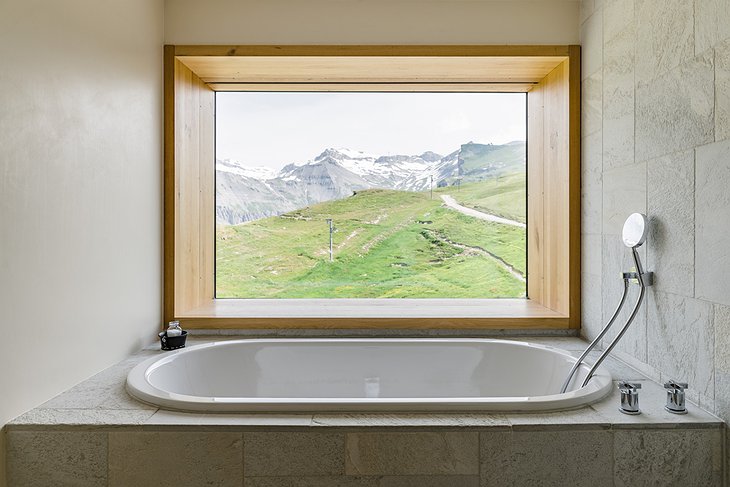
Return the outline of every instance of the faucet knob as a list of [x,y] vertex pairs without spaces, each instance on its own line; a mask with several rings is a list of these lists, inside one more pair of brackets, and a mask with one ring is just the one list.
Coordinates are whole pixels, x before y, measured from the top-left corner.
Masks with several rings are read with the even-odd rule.
[[627,381],[619,381],[618,388],[621,394],[620,405],[619,410],[625,414],[635,415],[640,414],[639,403],[639,396],[638,389],[641,389],[641,383],[631,383]]
[[673,380],[669,380],[668,382],[664,384],[664,388],[667,389],[674,389],[683,390],[688,389],[688,383],[681,383]]
[[688,384],[671,380],[664,384],[664,388],[667,389],[667,398],[665,408],[668,412],[676,414],[685,414],[687,413],[685,397],[685,390],[688,388]]

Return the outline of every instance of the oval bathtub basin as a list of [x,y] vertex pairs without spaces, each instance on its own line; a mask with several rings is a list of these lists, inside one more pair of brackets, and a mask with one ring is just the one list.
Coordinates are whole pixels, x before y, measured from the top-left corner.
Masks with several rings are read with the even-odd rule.
[[612,378],[604,371],[599,371],[586,387],[578,388],[590,367],[582,366],[567,393],[557,393],[576,359],[566,352],[550,347],[522,342],[492,339],[245,339],[199,345],[150,359],[139,364],[127,376],[127,390],[133,397],[166,409],[215,412],[290,411],[539,411],[574,408],[601,399],[612,389]]

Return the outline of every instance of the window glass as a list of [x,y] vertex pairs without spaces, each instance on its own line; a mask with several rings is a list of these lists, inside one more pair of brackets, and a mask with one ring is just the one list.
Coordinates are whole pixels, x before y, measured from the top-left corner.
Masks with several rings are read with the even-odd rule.
[[218,92],[216,96],[216,298],[469,298],[526,297],[526,93],[370,93]]

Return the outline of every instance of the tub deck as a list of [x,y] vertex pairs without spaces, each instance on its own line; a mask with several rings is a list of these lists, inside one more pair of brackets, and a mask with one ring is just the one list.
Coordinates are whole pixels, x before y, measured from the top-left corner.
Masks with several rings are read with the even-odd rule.
[[[691,403],[688,415],[676,416],[664,411],[665,390],[650,378],[616,359],[608,358],[604,365],[615,379],[641,381],[641,416],[627,416],[618,411],[618,391],[594,404],[575,410],[551,413],[422,413],[220,414],[165,411],[133,400],[125,391],[126,374],[139,362],[161,353],[154,346],[102,372],[7,424],[8,474],[12,485],[200,485],[209,480],[221,485],[270,486],[452,486],[507,485],[507,477],[522,485],[532,485],[548,480],[547,485],[572,485],[576,478],[590,486],[653,483],[700,485],[722,485],[724,422]],[[567,337],[532,338],[528,341],[567,350],[576,357],[587,344],[581,339]],[[159,467],[160,455],[174,450],[179,461],[174,473]],[[191,345],[234,337],[190,337]]]

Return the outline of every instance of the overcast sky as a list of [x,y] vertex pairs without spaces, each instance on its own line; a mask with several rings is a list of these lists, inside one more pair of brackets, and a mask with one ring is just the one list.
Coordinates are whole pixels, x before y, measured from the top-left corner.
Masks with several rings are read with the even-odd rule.
[[250,166],[265,166],[277,169],[292,162],[303,162],[314,158],[326,148],[348,148],[378,155],[408,154],[415,155],[430,150],[446,156],[468,141],[500,144],[526,138],[526,94],[466,93],[280,93],[217,92],[216,97],[216,156],[220,159],[233,159]]

